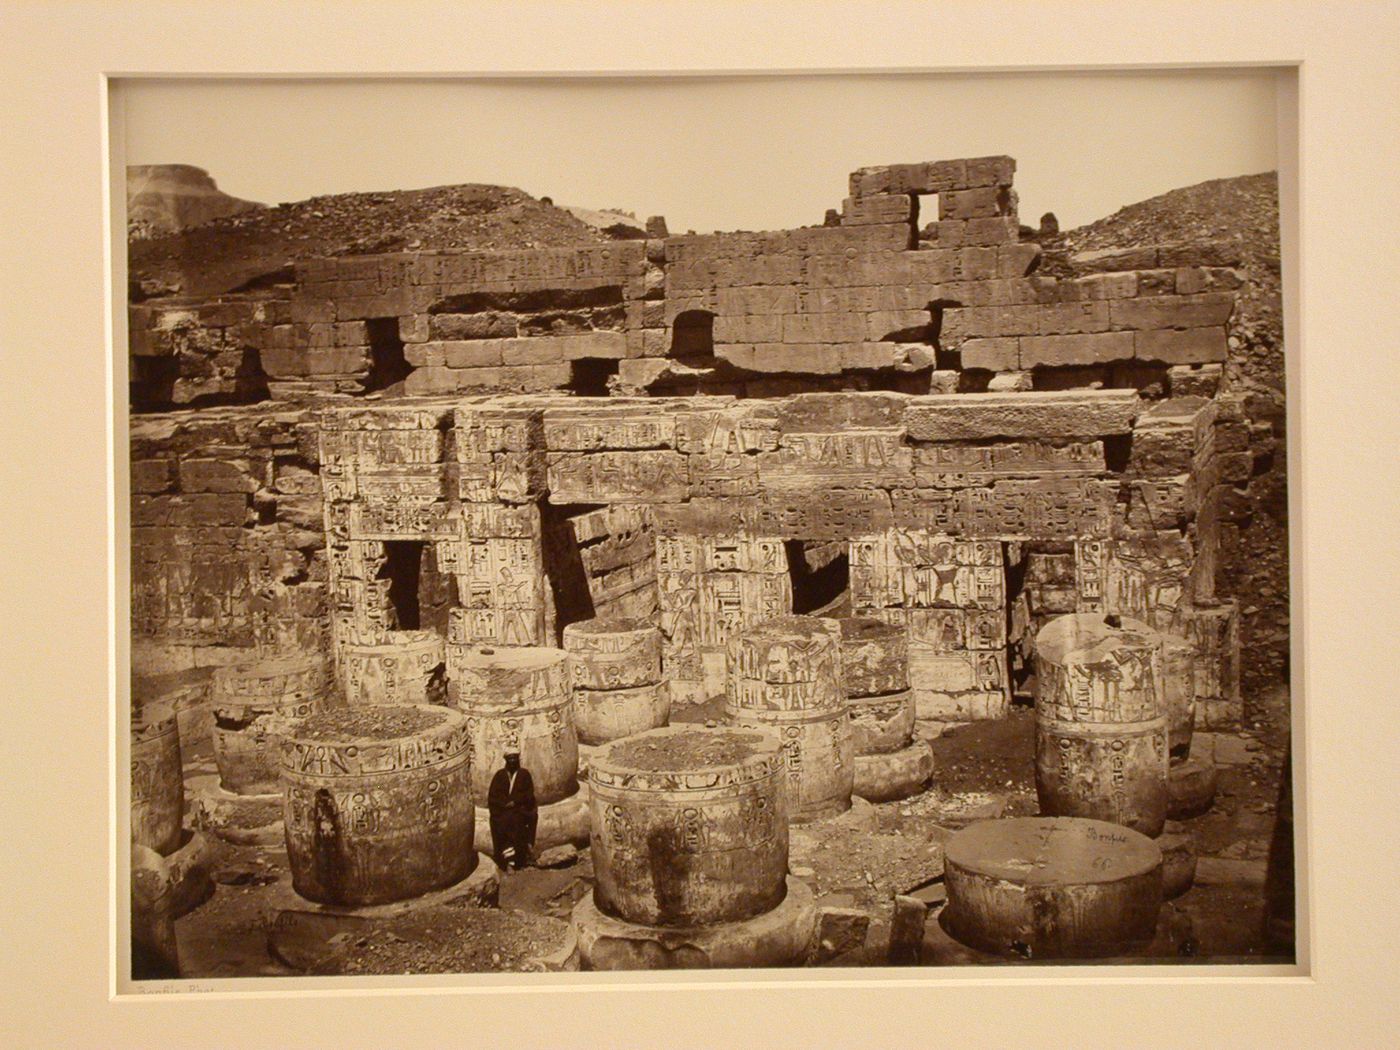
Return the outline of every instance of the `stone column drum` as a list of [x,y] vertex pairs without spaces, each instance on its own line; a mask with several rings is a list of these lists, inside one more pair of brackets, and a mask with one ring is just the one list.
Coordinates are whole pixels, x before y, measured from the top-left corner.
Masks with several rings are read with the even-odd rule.
[[371,645],[347,643],[341,647],[341,679],[347,702],[350,706],[373,704],[420,704],[430,702],[429,688],[434,672],[444,664],[444,639],[432,630],[391,632],[389,642]]
[[775,908],[784,900],[788,853],[788,837],[784,763],[779,740],[770,730],[671,725],[604,745],[589,769],[593,859],[596,876],[594,901],[605,915],[652,927],[694,927],[749,919]]
[[1151,836],[1161,833],[1167,814],[1168,788],[1167,717],[1161,700],[1162,636],[1139,621],[1086,613],[1061,616],[1044,626],[1036,637],[1037,714],[1036,783],[1042,815],[1091,818],[1123,825]]
[[469,740],[465,716],[448,708],[423,705],[377,705],[373,707],[323,711],[293,726],[281,742],[286,842],[294,889],[303,897],[323,904],[358,907],[404,900],[453,885],[472,873],[477,863],[470,783]]
[[915,717],[914,699],[909,687],[908,632],[899,626],[869,617],[850,617],[836,621],[841,634],[841,665],[844,690],[850,707],[852,740],[857,756],[894,752],[907,746],[912,736]]
[[1004,955],[1027,955],[1033,960],[1114,955],[1141,947],[1153,937],[1162,896],[1163,853],[1150,838],[1123,827],[1090,819],[1030,817],[979,821],[949,837],[945,851],[945,881],[949,903],[942,918],[950,935],[975,948]]
[[909,679],[909,634],[905,627],[869,617],[850,617],[835,620],[841,633],[841,662],[843,685],[851,715],[851,731],[855,753],[854,794],[871,802],[905,799],[924,790],[933,772],[932,751],[926,742],[913,738],[916,709]]
[[273,794],[279,791],[280,760],[274,734],[291,720],[303,719],[325,706],[329,684],[326,665],[319,656],[293,654],[218,668],[213,675],[211,696],[214,725],[212,734],[213,748],[223,789],[241,795]]
[[776,730],[782,742],[789,782],[788,808],[791,821],[802,822],[838,815],[850,808],[854,777],[854,756],[849,711],[841,684],[840,635],[835,622],[805,615],[774,618],[741,631],[727,645],[726,719],[735,726],[764,726]]
[[568,675],[568,657],[562,649],[542,647],[493,648],[451,643],[448,647],[448,697],[466,716],[472,751],[472,796],[478,806],[485,806],[491,777],[502,766],[504,753],[519,752],[521,765],[531,773],[537,804],[543,806],[565,799],[578,791],[578,746]]
[[597,745],[668,724],[670,709],[669,687],[662,680],[660,629],[632,619],[604,618],[569,624],[563,629],[563,644],[570,657],[570,679],[573,691],[576,727],[581,744]]
[[164,856],[178,848],[181,840],[184,805],[182,762],[176,711],[171,704],[145,704],[133,707],[131,718],[131,840],[134,845],[144,846]]

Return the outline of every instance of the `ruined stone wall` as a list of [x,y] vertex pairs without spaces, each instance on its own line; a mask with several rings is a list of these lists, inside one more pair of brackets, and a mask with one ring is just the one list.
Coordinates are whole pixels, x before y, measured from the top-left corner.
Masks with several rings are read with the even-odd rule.
[[[385,541],[431,543],[442,570],[455,573],[462,615],[454,641],[498,645],[546,644],[581,612],[558,605],[557,575],[576,571],[551,552],[547,523],[557,506],[600,505],[654,529],[654,556],[645,565],[641,529],[611,552],[629,551],[647,602],[653,577],[668,676],[678,697],[699,701],[720,691],[726,641],[747,624],[792,611],[788,540],[838,542],[848,552],[852,610],[905,625],[910,630],[913,685],[925,717],[994,717],[1004,712],[1012,686],[1007,659],[1009,552],[1020,559],[1023,545],[1060,544],[1072,560],[1074,608],[1129,614],[1191,637],[1215,631],[1206,653],[1217,666],[1208,688],[1207,725],[1239,720],[1229,669],[1221,670],[1232,608],[1215,597],[1214,521],[1201,516],[1220,475],[1215,433],[1223,423],[1212,402],[1196,398],[1149,404],[1130,391],[922,396],[887,394],[808,395],[768,402],[705,397],[685,399],[475,398],[452,405],[405,404],[323,411],[321,424],[334,636],[340,643],[377,644],[394,638],[384,582],[378,579]],[[590,571],[584,594],[604,594]]]
[[[1199,638],[1211,670],[1202,685],[1207,724],[1239,719],[1234,607],[1220,585],[1239,478],[1249,476],[1248,431],[1237,401],[1218,393],[1238,275],[1211,254],[1163,245],[1088,271],[1040,274],[1041,247],[1018,237],[1012,160],[992,158],[860,169],[829,225],[780,232],[669,236],[583,248],[349,257],[302,262],[283,284],[210,303],[151,302],[132,308],[133,407],[200,409],[136,420],[133,429],[135,635],[164,662],[213,662],[264,644],[301,643],[323,629],[337,645],[382,645],[403,632],[389,571],[407,557],[431,583],[423,626],[450,624],[454,642],[556,645],[562,625],[590,615],[657,616],[667,637],[668,672],[684,696],[712,693],[725,640],[746,623],[793,608],[794,549],[804,563],[847,561],[853,610],[909,625],[924,711],[985,716],[1005,708],[1036,623],[1069,608],[1123,612]],[[937,201],[937,218],[921,225],[920,208]],[[242,409],[203,406],[268,398]],[[790,396],[816,390],[868,393]]]
[[324,532],[317,429],[313,412],[255,407],[177,413],[133,420],[131,436],[131,585],[134,670],[139,674],[156,674],[230,662],[262,648],[319,648],[325,644]]
[[[1090,386],[1166,388],[1168,369],[1177,369],[1180,392],[1192,381],[1185,371],[1226,360],[1225,330],[1240,278],[1226,267],[1193,265],[1190,252],[1159,249],[1114,263],[1116,270],[1063,279],[1038,275],[1040,245],[1019,241],[1012,159],[992,157],[862,169],[854,174],[837,224],[774,232],[672,236],[577,248],[487,252],[427,252],[311,260],[296,266],[289,283],[252,298],[201,304],[148,304],[131,310],[134,404],[155,408],[205,398],[280,400],[378,391],[423,395],[471,392],[710,393],[770,398],[815,389],[890,389],[913,393]],[[920,227],[920,201],[937,202],[937,219]]]

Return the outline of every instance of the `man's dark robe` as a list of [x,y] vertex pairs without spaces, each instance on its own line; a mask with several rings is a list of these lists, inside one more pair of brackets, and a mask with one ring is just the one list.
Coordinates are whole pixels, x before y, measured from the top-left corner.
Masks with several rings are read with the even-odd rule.
[[515,772],[514,786],[510,786],[510,772],[504,767],[495,773],[489,786],[487,803],[494,856],[498,866],[504,866],[506,847],[512,847],[514,852],[510,859],[517,868],[524,866],[534,841],[537,819],[537,812],[532,779],[529,772],[522,767]]

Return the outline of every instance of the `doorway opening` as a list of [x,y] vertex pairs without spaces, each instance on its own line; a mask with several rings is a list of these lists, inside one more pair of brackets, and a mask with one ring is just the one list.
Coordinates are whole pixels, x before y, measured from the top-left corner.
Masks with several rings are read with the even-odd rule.
[[791,587],[793,613],[826,616],[843,616],[849,613],[849,560],[847,544],[836,541],[810,541],[796,539],[784,541]]

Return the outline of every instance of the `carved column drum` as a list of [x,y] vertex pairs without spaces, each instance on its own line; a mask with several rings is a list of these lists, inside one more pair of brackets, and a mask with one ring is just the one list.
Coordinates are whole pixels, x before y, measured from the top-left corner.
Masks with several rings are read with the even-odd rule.
[[854,752],[848,707],[841,683],[840,634],[835,622],[805,615],[774,618],[743,630],[730,640],[727,650],[726,717],[733,726],[764,726],[776,730],[782,742],[788,778],[788,806],[790,818],[798,823],[836,815],[850,808],[854,776]]
[[1152,840],[1128,828],[1089,819],[1030,817],[979,821],[954,834],[945,845],[945,879],[948,901],[944,920],[951,935],[974,948],[1006,955],[1017,954],[1035,959],[1104,956],[1126,952],[1153,939],[1162,895],[1163,854]]
[[492,648],[451,643],[448,647],[448,697],[466,716],[472,747],[472,793],[477,805],[485,806],[491,777],[502,767],[504,753],[519,752],[521,766],[530,772],[538,805],[545,805],[569,797],[577,791],[578,749],[573,704],[568,682],[568,655],[561,649],[541,647]]
[[323,711],[291,727],[281,742],[284,815],[288,856],[295,892],[312,901],[341,906],[366,906],[407,899],[455,884],[475,869],[474,814],[470,786],[469,741],[465,716],[448,708],[424,705],[380,705]]
[[1186,639],[1170,635],[1163,635],[1163,668],[1162,689],[1168,721],[1168,751],[1172,762],[1184,761],[1189,755],[1195,720],[1195,693],[1194,682],[1197,654],[1195,646]]
[[619,618],[601,618],[569,624],[563,629],[563,644],[571,659],[571,685],[577,688],[604,690],[628,688],[651,684],[661,680],[661,636],[658,628],[633,619]]
[[634,619],[593,619],[565,626],[563,633],[564,648],[568,652],[578,738],[584,744],[597,745],[668,724],[670,709],[669,687],[662,681],[661,656],[661,637],[659,629]]
[[1162,637],[1142,622],[1124,619],[1112,627],[1102,613],[1062,615],[1044,626],[1036,637],[1037,714],[1036,781],[1042,815],[1084,817],[1124,825],[1153,837],[1161,832],[1167,815],[1167,718],[1161,698]]
[[770,911],[784,900],[788,853],[785,764],[778,739],[770,730],[679,725],[651,730],[604,746],[592,759],[589,770],[595,903],[607,915],[643,925],[669,927],[700,926],[748,919]]
[[341,648],[341,678],[347,702],[351,706],[375,704],[420,704],[430,702],[429,686],[435,670],[443,665],[445,657],[443,636],[431,630],[390,632],[390,641],[382,644],[344,644]]
[[853,744],[857,755],[885,754],[901,750],[911,742],[915,719],[915,705],[909,682],[908,632],[903,627],[868,617],[851,617],[835,620],[841,632],[841,663],[843,686],[850,709]]
[[240,794],[271,794],[279,791],[280,761],[275,735],[289,723],[308,716],[325,706],[329,684],[325,663],[319,656],[288,655],[218,668],[212,679],[211,702],[214,724],[212,733],[213,749],[223,789]]
[[147,847],[167,856],[180,846],[184,806],[182,763],[176,712],[170,704],[152,703],[133,707],[131,719],[131,840],[133,844]]

